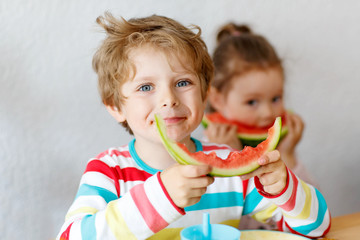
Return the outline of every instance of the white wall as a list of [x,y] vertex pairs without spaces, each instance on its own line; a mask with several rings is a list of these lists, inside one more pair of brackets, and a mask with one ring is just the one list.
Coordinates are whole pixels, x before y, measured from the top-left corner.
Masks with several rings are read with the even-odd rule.
[[[131,138],[106,112],[98,97],[96,77],[91,67],[92,56],[103,35],[95,25],[95,19],[106,10],[126,18],[147,16],[154,13],[174,18],[186,25],[194,23],[202,27],[204,39],[213,50],[215,33],[220,25],[230,20],[249,23],[256,32],[263,34],[273,43],[284,60],[287,71],[287,106],[302,115],[306,123],[306,130],[299,148],[299,156],[317,181],[327,200],[333,216],[360,211],[360,153],[358,144],[360,129],[357,124],[360,118],[360,45],[360,1],[303,0],[299,1],[253,1],[227,0],[195,1],[191,0],[173,1],[162,0],[152,1],[128,0],[119,1],[81,0],[24,1],[18,0],[0,0],[0,157],[1,161],[0,176],[0,227],[1,239],[50,239],[56,235],[63,221],[65,213],[72,202],[87,160],[109,147],[127,143]],[[195,135],[199,136],[201,131],[197,130]]]

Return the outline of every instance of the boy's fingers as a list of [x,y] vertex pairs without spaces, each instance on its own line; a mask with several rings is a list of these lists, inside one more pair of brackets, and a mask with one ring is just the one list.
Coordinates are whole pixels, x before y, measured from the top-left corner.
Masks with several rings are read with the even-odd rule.
[[182,168],[182,170],[183,176],[191,178],[207,175],[212,169],[212,167],[208,165],[184,165]]
[[263,170],[261,168],[261,167],[256,170],[250,173],[245,174],[240,176],[240,177],[242,180],[246,180],[259,175],[263,173]]
[[279,194],[282,190],[283,189],[282,182],[279,181],[275,183],[270,185],[264,185],[264,191],[270,194],[275,195]]
[[[280,154],[278,150],[274,150],[274,151],[269,152],[258,159],[258,163],[262,166],[266,165],[270,163],[276,162],[276,161],[280,160]],[[250,173],[242,175],[240,179],[245,180],[255,176],[259,176],[267,172],[269,168],[265,167],[261,167]]]
[[191,179],[191,188],[195,189],[204,188],[205,188],[210,185],[214,182],[214,177],[210,176],[201,176],[203,177]]
[[274,176],[274,174],[268,174],[266,173],[262,175],[259,179],[260,183],[264,186],[269,186],[275,184],[277,182],[278,182],[277,176]]
[[274,150],[274,151],[269,152],[264,155],[263,156],[259,158],[258,163],[261,165],[266,165],[270,163],[275,162],[279,160],[280,160],[280,152],[278,150]]

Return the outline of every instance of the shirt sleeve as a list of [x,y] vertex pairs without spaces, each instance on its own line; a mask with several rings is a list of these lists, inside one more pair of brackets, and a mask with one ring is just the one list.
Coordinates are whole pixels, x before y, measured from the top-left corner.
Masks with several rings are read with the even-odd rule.
[[114,182],[119,181],[110,177],[113,170],[110,166],[105,167],[103,166],[95,171],[86,171],[82,177],[76,197],[66,216],[66,219],[57,238],[62,240],[71,239],[146,239],[167,226],[185,214],[184,210],[176,206],[172,201],[161,182],[160,173],[155,174],[143,182],[134,182],[127,184],[129,190],[121,196]]
[[[315,238],[323,236],[330,230],[330,213],[323,195],[314,187],[306,183],[297,177],[291,170],[287,169],[288,173],[287,184],[283,191],[279,194],[274,196],[266,193],[263,189],[263,187],[257,177],[254,178],[256,188],[260,195],[269,200],[274,205],[267,208],[273,209],[272,214],[276,219],[279,230],[287,231],[308,237]],[[275,205],[277,209],[274,208]]]

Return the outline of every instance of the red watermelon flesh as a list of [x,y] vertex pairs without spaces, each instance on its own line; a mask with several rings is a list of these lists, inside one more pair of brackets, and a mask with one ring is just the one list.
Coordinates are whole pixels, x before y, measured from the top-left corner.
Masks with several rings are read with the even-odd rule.
[[165,122],[157,114],[155,117],[157,127],[162,141],[168,152],[175,160],[181,164],[185,164],[200,165],[204,164],[211,165],[213,169],[210,174],[214,176],[222,176],[222,177],[242,175],[253,171],[259,167],[258,160],[264,154],[275,149],[279,140],[281,131],[281,117],[277,118],[274,124],[268,131],[268,138],[256,147],[247,146],[241,151],[231,151],[226,160],[217,156],[215,152],[211,152],[210,155],[200,151],[193,153],[189,152],[187,148],[183,144],[177,143],[167,137]]
[[[210,122],[217,123],[221,123],[225,124],[236,125],[237,127],[238,136],[242,143],[246,146],[251,146],[255,147],[256,146],[267,138],[268,134],[268,130],[271,126],[271,125],[264,127],[256,127],[245,124],[234,120],[230,120],[226,118],[217,112],[213,113],[209,113],[205,115],[202,121],[202,125],[206,128]],[[286,123],[286,119],[284,114],[282,117],[282,124],[281,137],[285,136],[288,130]]]

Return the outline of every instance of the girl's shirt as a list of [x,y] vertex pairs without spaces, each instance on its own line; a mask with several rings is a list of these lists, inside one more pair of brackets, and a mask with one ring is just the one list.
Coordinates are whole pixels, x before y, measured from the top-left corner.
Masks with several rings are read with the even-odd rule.
[[[238,227],[240,216],[249,215],[260,222],[277,222],[278,229],[312,237],[318,237],[323,235],[329,230],[330,222],[330,214],[323,196],[316,188],[303,182],[289,170],[287,185],[281,194],[272,196],[263,191],[261,184],[257,178],[243,181],[237,176],[224,178],[216,177],[214,183],[208,187],[206,192],[198,203],[184,209],[177,207],[169,196],[160,178],[160,171],[149,166],[140,159],[135,150],[133,140],[127,145],[121,147],[109,149],[89,161],[80,182],[79,188],[74,201],[67,213],[65,222],[62,227],[57,239],[180,239],[180,232],[182,228],[201,223],[203,212],[209,212],[213,223],[220,223]],[[207,153],[214,151],[220,157],[225,158],[230,151],[229,146],[204,143],[194,139],[197,150]]]

